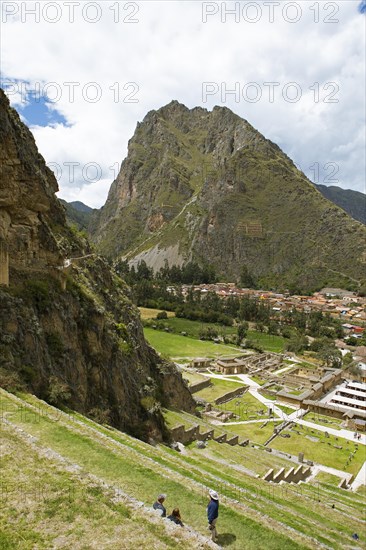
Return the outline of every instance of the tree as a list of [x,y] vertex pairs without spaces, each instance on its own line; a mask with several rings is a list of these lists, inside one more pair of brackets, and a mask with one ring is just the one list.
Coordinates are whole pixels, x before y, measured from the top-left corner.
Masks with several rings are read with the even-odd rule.
[[256,323],[255,328],[258,331],[262,333],[265,332],[265,326],[263,322],[260,321]]
[[246,337],[249,326],[248,322],[241,322],[237,327],[237,345],[240,345],[245,337]]
[[216,328],[209,326],[210,327],[202,328],[200,329],[199,334],[199,338],[202,340],[211,340],[218,337],[218,332]]
[[156,319],[159,320],[167,319],[168,317],[167,312],[165,311],[161,311],[156,315]]
[[272,335],[277,335],[279,330],[279,324],[274,321],[270,321],[268,327],[268,333]]
[[242,287],[249,288],[255,288],[255,282],[246,265],[243,265],[241,269],[240,276],[240,283]]
[[319,351],[318,356],[323,362],[327,367],[338,368],[342,365],[342,355],[339,349],[334,346],[326,345]]
[[308,346],[308,341],[307,337],[302,334],[295,334],[290,337],[290,338],[286,345],[286,349],[289,351],[296,353],[300,353],[305,350]]
[[348,369],[349,372],[356,378],[360,378],[362,372],[360,368],[357,364],[351,364]]
[[148,267],[145,261],[143,260],[138,263],[136,274],[137,279],[141,281],[144,280],[152,280],[154,275],[153,269]]

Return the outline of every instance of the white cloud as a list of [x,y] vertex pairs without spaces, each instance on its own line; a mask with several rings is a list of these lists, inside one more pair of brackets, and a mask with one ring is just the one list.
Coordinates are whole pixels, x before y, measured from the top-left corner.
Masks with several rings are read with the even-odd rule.
[[[209,6],[220,11],[202,24],[202,2],[186,1],[162,2],[152,0],[143,2],[120,2],[120,23],[113,23],[115,2],[99,2],[102,18],[95,24],[83,21],[80,11],[90,5],[85,13],[91,19],[96,13],[90,1],[75,3],[75,23],[68,23],[69,8],[63,1],[46,3],[58,6],[62,17],[58,23],[49,23],[41,16],[39,24],[22,11],[22,5],[30,9],[35,2],[18,2],[18,20],[11,19],[2,26],[2,73],[10,80],[47,83],[56,82],[63,95],[54,105],[72,126],[36,127],[32,129],[41,152],[48,162],[55,162],[63,168],[60,195],[69,200],[82,200],[92,206],[102,205],[116,168],[126,155],[128,139],[132,136],[137,122],[150,110],[176,99],[190,107],[201,105],[211,109],[215,104],[226,105],[245,118],[266,136],[276,142],[311,176],[310,167],[318,162],[321,167],[332,161],[339,166],[338,185],[363,191],[365,167],[363,124],[365,105],[364,17],[357,12],[358,1],[336,2],[282,2],[276,9],[274,23],[268,21],[269,7],[259,1],[255,3],[262,11],[261,20],[251,24],[244,20],[243,11],[248,2],[240,2],[241,15],[238,23],[228,14],[226,23],[221,22],[221,2]],[[204,103],[202,97],[202,82],[226,83],[229,90],[238,82],[241,94],[247,83],[255,82],[262,87],[262,100],[251,104],[241,96],[237,102],[232,94],[221,99],[219,92]],[[301,90],[301,100],[295,103],[286,102],[281,93],[289,82],[296,82]],[[83,176],[82,168],[89,163],[98,163],[101,168],[101,181],[92,181],[92,173]],[[323,103],[333,88],[323,89],[327,82],[334,82],[340,88],[333,96],[337,103]],[[268,99],[268,87],[263,87],[263,82],[278,82],[272,104]],[[293,18],[296,6],[301,9],[301,19],[296,23],[285,22],[282,12]],[[102,95],[98,102],[91,103],[94,86],[86,86],[95,81]],[[73,102],[65,82],[79,82]],[[70,163],[79,163],[72,182],[68,167]],[[57,8],[50,6],[46,15],[49,19],[55,16]],[[309,89],[315,82],[319,83],[319,101],[315,102],[316,88]],[[128,16],[140,20],[134,24],[121,21]],[[319,23],[315,21],[315,6],[319,6]],[[338,19],[338,23],[324,23],[325,18]],[[19,93],[10,97],[19,106]],[[7,8],[15,2],[2,2],[2,9]],[[138,103],[126,103],[127,98],[138,99]],[[255,12],[248,9],[247,16],[253,18]],[[127,82],[137,83],[126,88],[122,89]],[[139,11],[132,16],[135,4]],[[236,3],[226,2],[229,9]],[[27,21],[23,24],[20,15]]]

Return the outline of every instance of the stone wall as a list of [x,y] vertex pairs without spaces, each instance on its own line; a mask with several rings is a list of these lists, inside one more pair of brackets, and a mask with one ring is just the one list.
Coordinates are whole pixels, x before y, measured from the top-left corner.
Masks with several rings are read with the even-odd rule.
[[[341,419],[344,418],[345,410],[341,408],[336,405],[334,405],[313,400],[304,400],[303,407],[311,411],[321,414]],[[354,411],[350,411],[354,413],[354,417],[362,418],[366,419],[366,414],[356,410]]]
[[189,388],[192,394],[198,392],[203,389],[207,387],[212,386],[212,383],[210,379],[208,378],[199,382],[194,383],[189,386]]
[[288,374],[284,376],[284,380],[285,384],[298,386],[301,385],[310,388],[312,384],[312,381],[308,378],[294,374]]
[[242,386],[221,396],[216,399],[215,400],[215,404],[218,405],[229,401],[234,398],[242,395],[247,391],[248,387],[246,386]]

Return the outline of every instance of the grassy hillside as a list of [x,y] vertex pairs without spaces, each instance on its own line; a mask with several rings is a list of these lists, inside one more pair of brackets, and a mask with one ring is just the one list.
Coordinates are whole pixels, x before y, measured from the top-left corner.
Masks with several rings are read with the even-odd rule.
[[366,223],[366,194],[348,189],[345,189],[335,186],[318,185],[315,186],[322,194],[326,198],[343,209],[352,217],[365,225]]
[[92,214],[93,214],[93,209],[87,206],[80,202],[69,203],[61,199],[60,200],[64,207],[65,207],[67,220],[70,225],[74,225],[80,230],[88,230]]
[[[364,505],[363,497],[342,491],[323,483],[298,487],[271,486],[236,467],[232,462],[237,454],[247,467],[255,467],[264,455],[267,461],[272,460],[268,453],[252,448],[234,450],[228,446],[210,445],[208,454],[203,456],[198,449],[188,449],[185,456],[163,446],[153,447],[111,428],[98,425],[78,414],[61,412],[29,395],[18,398],[1,390],[2,432],[5,443],[2,465],[3,474],[7,489],[6,498],[1,509],[2,523],[2,549],[22,549],[60,547],[80,550],[87,548],[206,548],[202,536],[207,535],[205,513],[208,487],[215,487],[220,494],[219,544],[230,549],[266,550],[319,548],[321,544],[329,548],[340,550],[352,544],[351,533],[362,533],[361,518]],[[151,504],[160,491],[167,492],[167,509],[179,505],[185,523],[193,529],[173,527],[166,521],[151,515]],[[14,462],[14,452],[19,459]]]

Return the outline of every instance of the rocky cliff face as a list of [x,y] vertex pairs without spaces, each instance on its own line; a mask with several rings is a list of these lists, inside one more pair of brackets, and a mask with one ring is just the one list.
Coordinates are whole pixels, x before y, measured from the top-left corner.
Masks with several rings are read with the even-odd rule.
[[[143,438],[163,438],[166,434],[160,410],[160,405],[170,405],[192,411],[193,402],[188,389],[173,365],[162,360],[145,341],[138,311],[129,300],[127,286],[110,269],[104,260],[91,252],[88,243],[66,226],[64,209],[56,197],[57,182],[38,152],[32,135],[9,106],[7,98],[1,90],[0,98],[1,183],[0,190],[0,238],[2,254],[2,278],[0,290],[0,382],[8,388],[14,389],[25,386],[39,396],[59,405],[66,405]],[[9,262],[9,287],[6,282]]]
[[128,156],[123,163],[119,175],[112,185],[106,204],[94,218],[92,233],[98,248],[113,258],[124,257],[133,262],[143,259],[157,270],[167,259],[170,264],[181,264],[191,259],[214,265],[220,275],[229,279],[237,278],[244,265],[259,285],[308,289],[331,282],[342,285],[353,283],[357,286],[364,276],[364,256],[365,228],[323,197],[278,146],[266,139],[247,122],[226,108],[216,106],[211,112],[201,108],[190,109],[174,101],[160,110],[150,112],[138,126],[129,144]]

